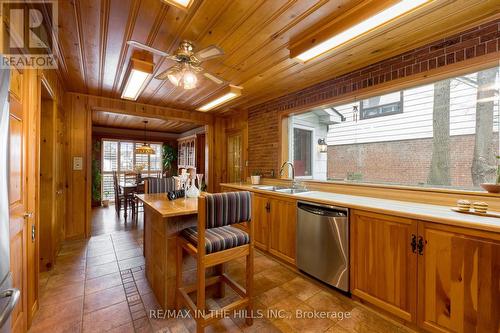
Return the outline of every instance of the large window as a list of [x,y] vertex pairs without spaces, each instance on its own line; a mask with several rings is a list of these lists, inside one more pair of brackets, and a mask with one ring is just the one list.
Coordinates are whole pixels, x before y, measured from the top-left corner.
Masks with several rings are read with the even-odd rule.
[[[496,181],[497,159],[499,152],[499,132],[500,70],[496,67],[403,90],[391,92],[340,105],[334,105],[291,116],[289,120],[290,134],[289,155],[295,161],[297,171],[305,170],[304,161],[313,161],[309,174],[315,179],[339,181],[478,190],[481,183]],[[299,128],[309,128],[313,149],[308,152],[307,135]],[[318,139],[325,139],[328,152],[319,152]]]
[[125,173],[137,171],[141,169],[141,174],[143,177],[156,176],[162,171],[162,143],[150,143],[151,147],[156,151],[154,155],[135,154],[135,148],[143,144],[143,142],[122,141],[114,140],[102,140],[102,197],[105,199],[114,200],[114,188],[112,175],[115,170],[118,174],[119,182],[124,182]]

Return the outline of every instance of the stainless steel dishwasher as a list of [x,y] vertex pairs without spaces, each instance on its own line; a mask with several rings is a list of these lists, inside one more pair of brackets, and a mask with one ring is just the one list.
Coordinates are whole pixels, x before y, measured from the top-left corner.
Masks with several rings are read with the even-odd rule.
[[347,208],[323,205],[312,203],[298,202],[297,229],[297,265],[299,269],[315,277],[324,282],[345,292],[349,292],[349,212]]

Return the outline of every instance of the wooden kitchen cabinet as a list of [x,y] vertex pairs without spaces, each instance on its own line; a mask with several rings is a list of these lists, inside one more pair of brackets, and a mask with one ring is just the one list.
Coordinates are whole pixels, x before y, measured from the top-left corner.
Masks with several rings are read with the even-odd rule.
[[416,243],[412,246],[412,240],[417,238],[417,221],[414,220],[354,210],[351,213],[350,247],[351,251],[351,274],[350,281],[352,294],[409,322],[416,322],[417,298],[417,262]]
[[270,229],[269,249],[270,253],[290,263],[295,264],[296,254],[296,229],[297,205],[295,200],[270,199],[269,223]]
[[358,297],[430,332],[500,332],[500,234],[468,229],[361,211],[352,210],[351,218],[351,293]]
[[418,256],[418,305],[418,322],[420,327],[432,332],[500,332],[500,235],[432,223],[419,222],[419,235],[424,243],[423,254]]
[[268,197],[255,193],[254,192],[252,202],[252,221],[254,224],[254,236],[255,246],[263,250],[268,251],[269,249],[269,236],[268,223],[269,207],[270,205]]
[[296,230],[296,201],[284,198],[280,199],[270,196],[253,193],[252,218],[252,222],[254,222],[254,234],[256,247],[260,249],[268,252],[290,263],[295,264]]

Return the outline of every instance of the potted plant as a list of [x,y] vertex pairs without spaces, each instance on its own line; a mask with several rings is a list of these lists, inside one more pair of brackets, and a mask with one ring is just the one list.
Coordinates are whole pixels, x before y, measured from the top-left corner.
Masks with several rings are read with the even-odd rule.
[[251,179],[251,183],[252,185],[256,185],[260,184],[260,180],[262,173],[258,170],[256,170],[252,172]]
[[495,157],[497,158],[498,161],[497,164],[497,175],[496,184],[499,185],[500,185],[500,155]]
[[496,179],[495,183],[484,183],[480,184],[483,189],[490,193],[500,193],[500,156],[496,156],[497,161],[498,160],[497,164]]
[[177,159],[177,150],[175,147],[165,144],[162,148],[163,171],[163,173],[166,177],[174,175],[174,164]]
[[102,176],[100,166],[100,162],[99,158],[101,150],[101,146],[100,141],[96,141],[93,146],[92,153],[92,207],[98,207],[101,202],[101,188]]
[[[101,201],[103,207],[109,207],[109,199],[103,199],[102,202]],[[109,197],[109,191],[107,191],[106,190],[105,195],[106,198]]]

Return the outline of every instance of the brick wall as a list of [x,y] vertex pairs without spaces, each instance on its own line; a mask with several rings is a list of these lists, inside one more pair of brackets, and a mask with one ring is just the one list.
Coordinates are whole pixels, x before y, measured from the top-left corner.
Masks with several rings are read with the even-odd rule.
[[483,55],[500,51],[500,20],[495,20],[444,39],[442,39],[402,54],[382,61],[356,71],[342,75],[304,89],[300,91],[283,96],[250,108],[248,116],[249,144],[249,170],[276,171],[276,165],[278,160],[279,130],[278,112],[308,105],[313,106],[327,100],[382,83],[407,77]]
[[[333,146],[328,146],[328,178],[344,179],[348,173],[358,173],[362,175],[362,181],[381,183],[390,183],[404,185],[426,185],[428,179],[432,156],[432,138],[420,139]],[[451,187],[473,188],[471,173],[475,136],[470,134],[461,136],[452,136],[450,142]],[[498,133],[496,133],[494,143],[492,143],[492,151],[498,156]]]

